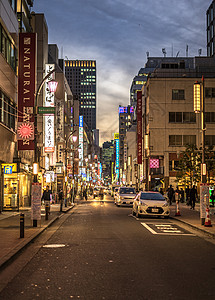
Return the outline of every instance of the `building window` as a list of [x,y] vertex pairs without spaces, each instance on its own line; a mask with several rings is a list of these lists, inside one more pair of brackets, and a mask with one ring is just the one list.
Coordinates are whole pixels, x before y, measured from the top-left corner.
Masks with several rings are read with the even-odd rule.
[[185,92],[184,90],[174,89],[172,91],[172,100],[185,100]]
[[193,112],[169,112],[169,123],[195,123],[196,121],[196,114]]
[[194,135],[184,135],[183,138],[183,144],[184,146],[189,145],[196,145],[196,136]]
[[205,97],[208,98],[214,98],[215,96],[215,88],[205,88]]
[[170,135],[169,138],[169,146],[182,146],[182,135]]
[[0,51],[5,58],[8,64],[13,68],[14,72],[16,72],[17,62],[17,50],[12,42],[5,31],[1,25],[0,26]]
[[16,108],[16,104],[12,101],[1,91],[0,92],[0,123],[2,123],[10,129],[12,129],[14,132],[15,130],[15,122]]
[[205,145],[210,146],[214,146],[215,144],[215,135],[206,135],[205,138]]
[[205,112],[205,122],[210,123],[215,123],[215,112]]
[[194,135],[170,135],[169,138],[169,146],[181,146],[192,145],[196,145],[196,136]]

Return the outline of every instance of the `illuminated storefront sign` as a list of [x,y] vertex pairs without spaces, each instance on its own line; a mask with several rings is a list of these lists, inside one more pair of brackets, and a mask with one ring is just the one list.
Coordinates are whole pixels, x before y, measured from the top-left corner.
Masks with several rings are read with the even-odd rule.
[[[50,152],[54,152],[55,148],[54,137],[54,116],[53,114],[51,115],[46,115],[44,116],[45,132],[45,152],[50,153]],[[49,78],[46,80],[45,85],[45,89],[44,87],[45,93],[44,107],[54,107],[54,92],[50,92],[48,85],[48,82],[54,79],[54,74],[51,74]],[[52,71],[55,67],[55,65],[53,64],[46,64],[46,70],[45,75],[46,75]]]
[[79,116],[79,145],[80,143],[79,150],[80,148],[79,153],[79,165],[82,165],[83,163],[83,116]]
[[12,163],[14,164],[2,164],[2,166],[4,174],[9,174],[16,173],[17,171],[17,163]]
[[151,157],[150,162],[150,169],[160,168],[159,167],[159,159],[152,159]]
[[142,164],[142,130],[142,93],[141,91],[137,91],[137,162],[138,164]]
[[34,121],[34,107],[35,95],[36,73],[36,33],[19,33],[19,51],[18,84],[18,127],[17,125],[18,132],[17,136],[18,144],[18,150],[34,150],[34,129],[33,125]]
[[116,171],[116,176],[118,180],[119,176],[119,133],[115,133],[114,135],[116,151],[116,161],[115,165]]

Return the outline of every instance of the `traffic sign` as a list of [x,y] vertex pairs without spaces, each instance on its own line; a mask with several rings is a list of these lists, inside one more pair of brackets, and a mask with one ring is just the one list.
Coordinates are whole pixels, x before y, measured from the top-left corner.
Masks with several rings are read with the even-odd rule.
[[55,114],[55,107],[38,107],[38,114]]

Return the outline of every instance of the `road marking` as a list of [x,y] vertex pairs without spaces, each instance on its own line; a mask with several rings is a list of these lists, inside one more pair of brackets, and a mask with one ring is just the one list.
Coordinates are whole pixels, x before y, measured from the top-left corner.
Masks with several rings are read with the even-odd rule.
[[186,230],[182,228],[177,225],[173,224],[155,224],[151,223],[145,224],[147,223],[141,223],[142,227],[143,226],[153,234],[156,235],[182,235],[191,236],[195,236],[195,235]]

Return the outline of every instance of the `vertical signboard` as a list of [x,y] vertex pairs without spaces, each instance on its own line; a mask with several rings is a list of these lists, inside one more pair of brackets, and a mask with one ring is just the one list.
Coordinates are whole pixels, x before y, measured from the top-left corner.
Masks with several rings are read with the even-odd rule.
[[64,140],[64,108],[63,101],[61,100],[57,100],[56,103],[56,139],[57,143],[65,141]]
[[18,78],[18,122],[17,126],[18,138],[18,150],[34,150],[34,129],[33,125],[34,121],[34,105],[35,95],[36,73],[36,33],[19,33],[19,55]]
[[142,164],[142,93],[141,91],[137,91],[137,162],[138,164]]
[[116,171],[116,178],[119,179],[119,133],[114,133],[115,146],[116,148],[115,147],[116,151],[116,161],[115,165]]
[[41,202],[42,188],[41,183],[32,183],[32,188],[31,205],[31,219],[34,220],[41,220]]
[[[79,116],[79,146],[80,144],[79,149],[80,149],[79,154],[79,166],[83,165],[83,116]],[[80,171],[81,172],[82,172],[81,168]]]
[[[45,152],[47,153],[54,152],[55,148],[54,137],[54,116],[53,114],[51,115],[46,115],[44,116],[45,132]],[[48,85],[48,82],[55,78],[53,73],[52,73],[45,83],[45,95],[44,106],[47,107],[54,107],[54,92],[50,92]],[[53,64],[46,64],[46,70],[45,75],[46,75],[52,71],[53,69],[54,71],[55,65]]]

